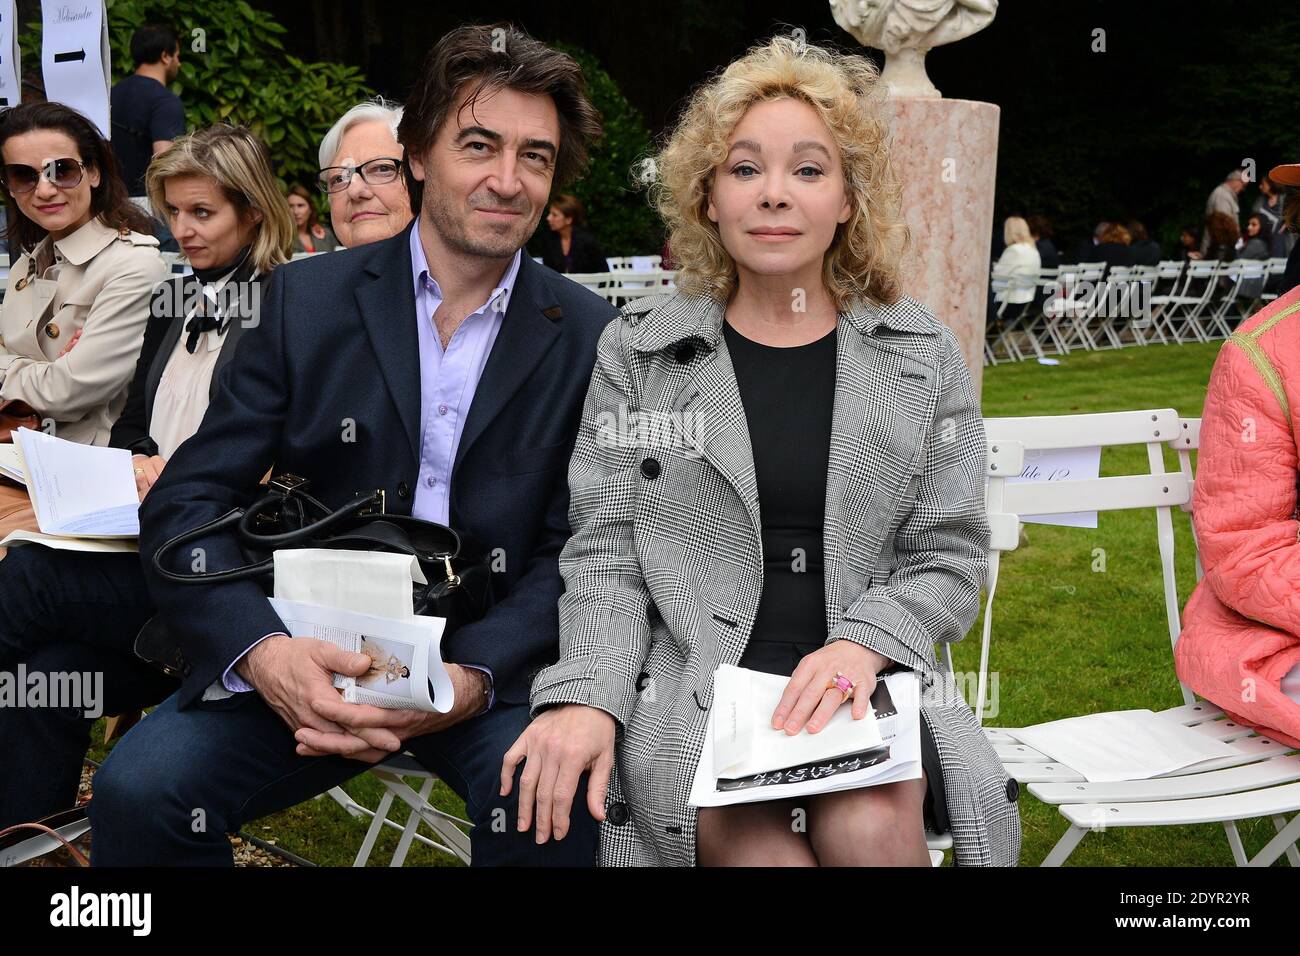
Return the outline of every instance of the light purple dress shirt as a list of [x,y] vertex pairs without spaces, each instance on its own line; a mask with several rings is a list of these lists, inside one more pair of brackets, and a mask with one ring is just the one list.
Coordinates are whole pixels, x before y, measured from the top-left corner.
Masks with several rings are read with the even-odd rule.
[[[421,413],[420,461],[412,510],[414,517],[449,524],[450,478],[463,429],[483,371],[504,318],[520,266],[522,251],[517,251],[500,284],[493,290],[485,303],[467,317],[456,330],[444,351],[432,317],[444,301],[440,287],[430,274],[417,223],[410,233],[410,247],[415,297],[420,367]],[[238,693],[254,689],[234,671],[234,666],[268,634],[253,645],[228,668],[221,679],[226,691]],[[495,703],[492,672],[486,667],[465,663],[488,674],[490,709]]]

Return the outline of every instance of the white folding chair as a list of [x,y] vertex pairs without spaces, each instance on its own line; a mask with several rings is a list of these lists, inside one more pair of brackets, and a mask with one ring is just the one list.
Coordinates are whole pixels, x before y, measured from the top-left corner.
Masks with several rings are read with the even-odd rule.
[[[1275,276],[1280,277],[1285,273],[1287,258],[1275,257],[1266,260],[1268,274],[1267,285],[1268,280]],[[1273,291],[1265,291],[1260,294],[1261,302],[1269,302],[1277,298],[1278,294]]]
[[1199,321],[1200,315],[1209,305],[1215,295],[1220,267],[1219,260],[1188,260],[1181,282],[1173,293],[1153,296],[1153,306],[1155,314],[1177,343],[1182,344],[1187,341],[1208,342],[1209,338]]
[[[397,754],[372,768],[368,773],[385,787],[377,808],[372,810],[358,803],[339,786],[326,792],[350,815],[356,817],[369,817],[371,821],[353,864],[356,868],[365,866],[384,826],[401,831],[401,835],[389,865],[393,867],[402,867],[413,841],[417,841],[426,846],[453,856],[468,865],[471,859],[468,831],[472,823],[433,807],[427,800],[437,777],[407,754]],[[409,808],[406,822],[402,824],[387,818],[395,797]],[[432,839],[418,832],[421,822],[434,831]],[[422,781],[418,792],[403,778],[416,778]]]
[[[1123,826],[1170,826],[1222,822],[1236,864],[1266,867],[1285,853],[1292,866],[1300,866],[1300,755],[1289,755],[1287,747],[1237,724],[1211,703],[1198,700],[1180,681],[1184,705],[1158,712],[1161,717],[1230,744],[1236,754],[1162,776],[1108,783],[1088,783],[1080,773],[1019,741],[1014,728],[985,728],[1007,771],[1041,801],[1058,807],[1070,826],[1042,864],[1060,866],[1089,832]],[[997,460],[994,447],[1017,441],[1027,448],[1054,448],[1093,445],[1146,444],[1151,473],[1073,481],[1007,484],[990,476],[987,497],[994,555],[1018,545],[1018,515],[1154,508],[1171,645],[1182,631],[1173,556],[1172,507],[1191,508],[1190,454],[1199,440],[1199,421],[1180,418],[1170,409],[1088,415],[986,420],[990,462]],[[1277,833],[1252,859],[1246,856],[1235,821],[1270,817]],[[998,561],[991,560],[979,686],[984,687]],[[1180,472],[1166,473],[1162,451],[1167,442],[1179,453]],[[976,713],[982,716],[982,693]]]

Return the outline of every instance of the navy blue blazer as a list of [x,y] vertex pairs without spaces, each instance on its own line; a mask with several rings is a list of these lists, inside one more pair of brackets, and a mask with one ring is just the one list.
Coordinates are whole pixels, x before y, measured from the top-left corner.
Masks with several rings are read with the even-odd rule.
[[[210,585],[174,584],[153,573],[151,558],[164,541],[252,500],[268,468],[311,479],[311,493],[331,508],[384,488],[389,512],[410,514],[419,465],[420,367],[409,236],[412,227],[391,239],[277,267],[263,290],[260,323],[244,333],[197,433],[181,446],[140,508],[140,550],[150,594],[184,649],[191,670],[181,688],[181,707],[187,707],[261,636],[285,629],[257,582],[246,581]],[[592,371],[600,332],[617,311],[604,300],[524,255],[502,324],[466,419],[451,478],[450,521],[470,552],[489,554],[501,548],[493,577],[496,602],[483,619],[462,627],[444,643],[444,659],[490,667],[498,701],[526,703],[533,675],[558,656],[559,554],[569,535],[567,469]],[[208,571],[245,563],[232,534],[197,541]],[[190,551],[175,560],[194,561]]]

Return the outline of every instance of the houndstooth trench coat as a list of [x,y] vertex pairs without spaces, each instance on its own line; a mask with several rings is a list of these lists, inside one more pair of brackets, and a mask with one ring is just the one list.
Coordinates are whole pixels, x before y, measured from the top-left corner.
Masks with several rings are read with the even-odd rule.
[[[744,409],[721,329],[723,306],[714,300],[678,293],[631,302],[604,331],[570,467],[572,537],[559,558],[566,589],[560,601],[560,660],[537,675],[532,688],[532,712],[563,702],[598,706],[617,720],[616,757],[601,835],[602,865],[694,865],[697,814],[687,801],[705,733],[716,667],[739,662],[756,617],[762,585],[761,529],[756,478]],[[890,306],[861,305],[838,316],[835,395],[825,507],[824,565],[828,642],[848,638],[922,674],[922,714],[938,747],[957,865],[1016,865],[1021,845],[1017,790],[934,651],[935,643],[961,640],[973,622],[986,569],[988,530],[983,506],[984,434],[976,395],[954,336],[920,304],[906,297]]]

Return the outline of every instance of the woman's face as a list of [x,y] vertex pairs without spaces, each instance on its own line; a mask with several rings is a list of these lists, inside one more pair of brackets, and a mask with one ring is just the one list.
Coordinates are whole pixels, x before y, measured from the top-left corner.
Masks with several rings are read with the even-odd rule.
[[551,206],[547,215],[547,220],[549,228],[553,231],[558,232],[572,225],[572,217],[566,215],[556,206]]
[[[71,188],[60,188],[43,176],[38,177],[35,189],[14,194],[14,199],[21,213],[49,233],[57,240],[71,234],[91,219],[92,190],[100,184],[100,174],[97,168],[90,166],[82,170],[81,181]],[[20,164],[41,171],[51,162],[61,159],[83,160],[73,139],[60,130],[33,130],[10,137],[5,141],[2,151],[4,164]]]
[[[404,178],[401,174],[391,183],[375,185],[367,184],[357,173],[346,190],[328,194],[333,229],[340,243],[347,248],[392,237],[406,227],[413,217]],[[394,139],[388,125],[381,121],[368,121],[352,125],[342,137],[337,154],[330,162],[330,166],[361,165],[379,157],[402,158],[405,151]]]
[[1195,236],[1187,230],[1183,230],[1180,234],[1180,241],[1183,247],[1188,248],[1193,248],[1196,244]]
[[310,206],[308,201],[304,198],[296,194],[291,194],[286,198],[296,225],[300,230],[306,227],[310,213]]
[[841,167],[840,152],[830,132],[813,108],[800,100],[786,98],[754,104],[737,125],[729,140],[730,153],[715,170],[707,212],[710,220],[717,224],[722,244],[741,270],[764,275],[792,275],[812,269],[819,273],[823,259],[832,242],[838,225],[848,220],[851,210]]
[[1261,223],[1257,218],[1251,217],[1248,221],[1246,231],[1246,235],[1249,237],[1254,237],[1259,235],[1261,231]]
[[185,175],[171,178],[164,182],[164,193],[169,227],[192,266],[198,269],[210,268],[230,262],[243,246],[251,243],[261,220],[261,212],[250,209],[241,217],[239,210],[225,195],[218,184],[207,176]]

